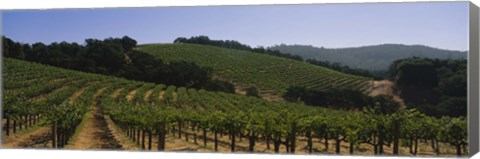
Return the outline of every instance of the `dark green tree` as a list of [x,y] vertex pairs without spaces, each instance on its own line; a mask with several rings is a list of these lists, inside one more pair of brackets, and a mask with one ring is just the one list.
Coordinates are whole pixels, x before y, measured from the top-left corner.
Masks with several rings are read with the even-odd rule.
[[250,87],[246,89],[246,94],[247,96],[260,97],[259,93],[256,87]]

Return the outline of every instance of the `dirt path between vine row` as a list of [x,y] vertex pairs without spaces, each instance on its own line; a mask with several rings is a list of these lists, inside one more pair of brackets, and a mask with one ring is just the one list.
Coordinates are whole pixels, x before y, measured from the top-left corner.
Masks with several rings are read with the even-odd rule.
[[131,91],[127,94],[126,98],[128,102],[131,102],[135,96],[138,89],[135,89]]
[[[52,143],[51,142],[51,135],[52,135],[49,127],[43,126],[45,127],[39,126],[38,125],[29,128],[22,133],[21,130],[17,130],[21,132],[17,134],[11,134],[14,136],[4,136],[2,133],[2,142],[1,147],[16,148],[51,148]],[[77,99],[84,92],[87,87],[83,87],[83,88],[78,91],[77,91],[70,97],[70,101],[73,101]]]
[[396,92],[394,92],[394,88],[395,84],[391,81],[387,80],[381,80],[379,81],[373,81],[372,88],[369,94],[370,96],[385,95],[393,97],[393,99],[399,103],[401,107],[405,107],[405,103],[404,102]]
[[144,101],[146,102],[150,102],[150,96],[152,95],[153,91],[153,89],[149,89],[151,90],[146,91],[144,97]]
[[25,134],[13,134],[16,136],[3,137],[2,141],[1,148],[51,148],[51,140],[50,142],[51,137],[50,128],[48,127],[40,127],[32,131]]
[[128,145],[128,141],[122,141],[122,138],[117,136],[121,135],[112,125],[111,121],[107,120],[103,114],[98,109],[97,102],[97,98],[106,88],[102,88],[97,91],[94,97],[93,109],[86,122],[84,126],[77,136],[73,140],[72,144],[66,145],[65,149],[81,149],[83,150],[88,149],[92,150],[93,149],[110,149],[115,150],[132,149],[134,148],[127,146],[123,145]]
[[159,93],[158,100],[163,100],[165,92],[166,91],[162,91]]

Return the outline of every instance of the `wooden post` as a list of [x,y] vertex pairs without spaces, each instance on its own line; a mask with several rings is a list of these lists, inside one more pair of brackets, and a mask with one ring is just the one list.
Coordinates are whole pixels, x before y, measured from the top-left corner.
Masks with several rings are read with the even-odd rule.
[[336,154],[339,154],[340,152],[340,146],[341,140],[340,140],[338,135],[335,139],[336,143]]
[[458,144],[454,146],[456,146],[456,148],[457,156],[461,156],[462,152],[461,150],[461,146],[462,145]]
[[142,130],[138,129],[135,131],[137,131],[136,135],[137,135],[136,139],[137,137],[136,144],[139,145],[140,145],[140,131]]
[[216,130],[214,132],[214,148],[215,152],[218,152],[218,141],[217,134],[218,134]]
[[10,134],[10,118],[6,117],[6,135],[9,136]]
[[290,151],[291,153],[295,153],[296,143],[296,139],[297,127],[297,123],[295,122],[293,122],[291,128],[291,133],[290,140],[291,144]]
[[254,132],[250,130],[249,135],[249,152],[254,152],[255,140],[255,134]]
[[57,148],[57,139],[56,141],[57,135],[57,130],[55,122],[52,126],[52,148]]
[[275,153],[279,153],[280,145],[280,134],[278,133],[276,133],[274,139],[274,151]]
[[207,129],[203,128],[203,137],[204,145],[206,148],[207,143],[206,130]]
[[22,120],[22,116],[19,116],[19,117],[18,121],[19,119],[18,124],[18,130],[21,130],[23,125]]
[[152,146],[152,130],[148,130],[148,150],[151,150]]
[[13,120],[13,133],[16,134],[17,121],[15,120]]
[[188,131],[187,130],[189,129],[185,128],[185,139],[188,143],[189,140],[188,135]]
[[418,145],[418,139],[415,139],[415,144],[414,155],[416,156],[417,155]]
[[182,123],[181,122],[177,122],[179,123],[178,128],[179,128],[178,132],[178,136],[180,140],[181,138],[182,134],[181,136],[182,132],[182,125],[181,127]]
[[165,142],[166,130],[165,125],[167,124],[163,123],[160,123],[160,125],[158,129],[158,150],[160,151],[164,151],[165,149]]
[[146,150],[145,149],[146,147],[145,146],[145,138],[146,134],[145,129],[142,129],[142,142],[141,140],[142,145],[142,149]]
[[328,133],[325,133],[324,136],[324,143],[325,151],[328,152],[329,146],[328,137]]
[[286,150],[287,153],[290,153],[290,141],[291,135],[289,134],[287,134],[285,138],[286,138],[284,143]]
[[393,149],[393,153],[394,155],[398,155],[399,153],[399,146],[400,130],[400,125],[399,121],[395,121],[394,124],[394,134]]
[[236,133],[234,132],[232,132],[231,135],[232,135],[231,142],[231,147],[230,145],[231,149],[231,152],[235,152],[235,137]]
[[270,135],[267,135],[266,138],[267,145],[267,149],[270,149]]
[[28,115],[28,120],[29,126],[32,126],[32,115]]
[[312,135],[310,130],[307,130],[306,134],[307,138],[307,142],[308,152],[309,153],[311,154],[312,152],[313,147],[312,149],[313,146],[312,139]]

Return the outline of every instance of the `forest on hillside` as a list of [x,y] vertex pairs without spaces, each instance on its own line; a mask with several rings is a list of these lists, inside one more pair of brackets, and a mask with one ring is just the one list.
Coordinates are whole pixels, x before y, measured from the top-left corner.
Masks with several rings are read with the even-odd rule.
[[446,115],[451,116],[466,116],[467,112],[467,59],[455,60],[444,60],[414,57],[405,59],[397,60],[389,67],[389,79],[395,82],[401,98],[405,101],[408,107],[415,108],[428,115],[439,117]]
[[379,45],[357,47],[345,48],[330,48],[318,47],[307,45],[290,45],[280,44],[282,45],[277,45],[267,48],[269,49],[300,56],[305,59],[313,59],[321,61],[328,61],[332,63],[338,62],[339,63],[353,68],[367,70],[376,75],[386,75],[389,66],[396,60],[414,57],[414,56],[423,58],[442,59],[467,59],[467,51],[460,51],[446,50],[420,45],[385,44]]

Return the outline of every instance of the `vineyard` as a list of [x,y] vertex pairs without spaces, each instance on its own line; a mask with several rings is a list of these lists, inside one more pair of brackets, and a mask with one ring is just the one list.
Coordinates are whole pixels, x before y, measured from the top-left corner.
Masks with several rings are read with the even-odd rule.
[[261,94],[282,95],[289,86],[303,86],[322,90],[330,88],[350,88],[363,91],[367,91],[370,87],[368,78],[341,73],[333,70],[307,63],[284,58],[244,51],[204,45],[190,44],[151,44],[138,46],[140,50],[150,53],[166,61],[178,61],[182,60],[195,63],[205,67],[209,67],[213,69],[215,75],[222,79],[228,80],[244,88],[254,86],[258,88]]
[[[258,153],[324,154],[399,155],[440,155],[444,156],[467,155],[467,118],[435,118],[424,115],[415,110],[402,109],[392,114],[380,114],[380,102],[377,107],[355,112],[335,110],[280,101],[274,102],[257,98],[224,93],[132,81],[119,78],[86,73],[4,58],[3,83],[2,147],[32,147],[78,149],[137,149],[155,151],[253,152]],[[194,60],[202,65],[211,66],[215,69],[224,68],[216,71],[224,78],[237,79],[239,83],[252,83],[264,90],[279,91],[285,89],[289,83],[318,88],[335,87],[352,87],[365,90],[366,79],[336,72],[304,63],[286,61],[284,59],[251,53],[198,45],[183,47],[176,45],[145,45],[140,48],[145,51],[158,50],[157,55],[169,60],[187,59]],[[81,139],[86,136],[87,131],[94,135],[109,132],[97,140],[99,145],[85,146]],[[40,139],[24,137],[41,130],[46,133]],[[221,56],[210,52],[224,52],[227,56]],[[184,54],[187,50],[196,54]],[[21,141],[15,141],[16,138],[26,139]],[[258,77],[258,79],[250,79],[246,77]],[[250,59],[248,63],[241,59]],[[87,130],[92,127],[98,130]],[[45,143],[39,146],[38,142]]]

